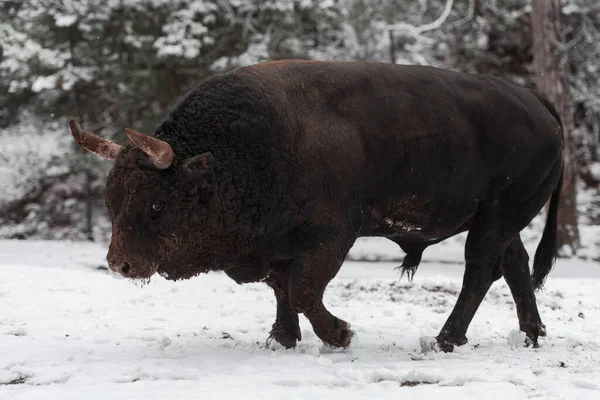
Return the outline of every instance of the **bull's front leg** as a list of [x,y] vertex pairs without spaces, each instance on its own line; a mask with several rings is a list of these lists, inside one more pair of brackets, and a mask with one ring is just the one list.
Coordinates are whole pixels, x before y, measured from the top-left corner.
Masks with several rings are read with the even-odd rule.
[[339,236],[321,244],[311,252],[298,257],[293,261],[290,272],[290,300],[292,309],[298,313],[302,313],[309,319],[316,334],[323,342],[335,347],[348,347],[352,337],[352,332],[348,323],[332,315],[323,304],[323,295],[326,287],[338,272],[353,241],[343,236]]
[[298,314],[291,308],[289,294],[289,275],[290,261],[273,263],[271,272],[265,281],[274,291],[277,303],[276,321],[273,325],[270,333],[269,340],[274,339],[286,348],[295,348],[297,341],[301,341],[301,334],[299,325]]
[[227,275],[239,284],[263,281],[274,290],[277,303],[277,309],[276,320],[273,326],[267,344],[272,339],[274,339],[286,348],[292,348],[296,346],[296,341],[301,339],[301,335],[299,326],[298,315],[291,307],[289,297],[289,272],[291,261],[268,262],[255,255],[252,255],[240,260],[239,265],[223,270]]

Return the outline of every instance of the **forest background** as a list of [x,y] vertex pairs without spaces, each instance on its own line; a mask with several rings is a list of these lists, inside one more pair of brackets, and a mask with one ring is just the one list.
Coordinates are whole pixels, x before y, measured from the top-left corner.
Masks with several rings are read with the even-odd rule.
[[69,135],[66,122],[73,117],[89,131],[125,144],[124,127],[151,134],[179,98],[205,77],[244,65],[285,58],[341,60],[370,60],[402,64],[422,64],[469,72],[495,75],[525,86],[537,87],[557,105],[565,124],[568,141],[566,186],[561,212],[561,254],[568,256],[580,251],[579,227],[600,224],[600,17],[600,3],[596,0],[418,0],[412,1],[390,0],[72,0],[0,0],[0,238],[42,239],[106,240],[111,228],[103,204],[103,184],[110,164],[80,150]]

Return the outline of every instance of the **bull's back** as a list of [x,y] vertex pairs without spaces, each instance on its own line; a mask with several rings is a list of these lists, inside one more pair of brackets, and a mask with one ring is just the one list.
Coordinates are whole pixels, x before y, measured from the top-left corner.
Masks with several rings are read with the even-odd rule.
[[256,77],[291,122],[289,134],[296,145],[294,150],[305,165],[322,172],[320,176],[334,184],[351,185],[357,190],[386,196],[414,192],[434,199],[463,191],[465,196],[477,196],[477,192],[484,191],[491,181],[507,175],[517,179],[534,165],[547,164],[543,153],[535,151],[546,142],[554,146],[553,134],[557,123],[545,107],[531,91],[492,77],[465,74],[428,67],[356,62],[324,62],[288,61],[262,64],[242,71]]

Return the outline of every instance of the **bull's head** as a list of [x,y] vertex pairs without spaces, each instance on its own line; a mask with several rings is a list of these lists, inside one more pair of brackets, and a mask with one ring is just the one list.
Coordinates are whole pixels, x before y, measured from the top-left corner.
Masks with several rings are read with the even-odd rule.
[[197,266],[199,262],[207,263],[206,238],[213,233],[215,223],[211,220],[209,210],[214,191],[213,155],[205,153],[183,160],[176,159],[173,148],[166,142],[126,128],[126,132],[132,144],[122,146],[84,131],[75,121],[70,121],[70,129],[78,144],[86,150],[115,163],[107,178],[105,193],[105,201],[112,223],[112,235],[107,260],[111,270],[129,278],[148,278],[158,271],[168,276],[175,271],[173,278],[185,278],[206,270],[208,266]]

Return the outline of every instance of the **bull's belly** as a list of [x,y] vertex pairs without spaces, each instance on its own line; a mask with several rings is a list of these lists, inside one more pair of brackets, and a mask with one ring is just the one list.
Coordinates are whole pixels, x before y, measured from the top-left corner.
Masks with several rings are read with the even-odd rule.
[[420,200],[414,196],[407,198],[393,198],[376,205],[372,204],[364,207],[362,211],[362,223],[359,232],[359,236],[378,236],[420,241],[430,241],[445,237],[451,236],[458,232],[466,230],[469,222],[477,210],[478,202],[471,200],[463,202],[435,206],[432,202]]
[[448,237],[465,230],[464,226],[468,220],[461,223],[457,223],[450,226],[447,224],[433,228],[432,227],[424,228],[401,221],[391,221],[386,220],[377,225],[362,226],[358,235],[360,237],[384,237],[401,239],[411,242],[422,242],[435,241],[444,237]]

